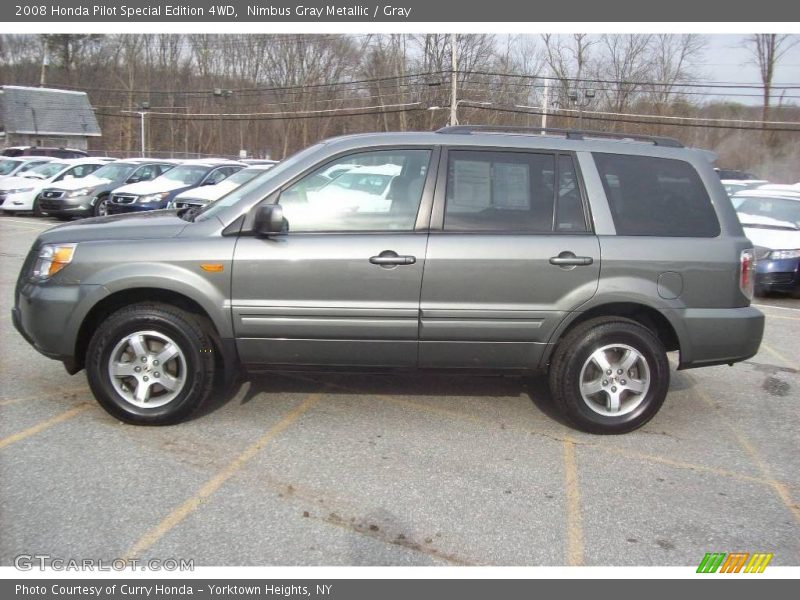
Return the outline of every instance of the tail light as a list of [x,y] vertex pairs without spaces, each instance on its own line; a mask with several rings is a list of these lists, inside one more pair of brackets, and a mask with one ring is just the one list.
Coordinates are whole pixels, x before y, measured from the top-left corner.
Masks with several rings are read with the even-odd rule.
[[739,287],[741,291],[749,300],[753,300],[755,280],[755,254],[754,249],[750,248],[741,251],[740,258]]

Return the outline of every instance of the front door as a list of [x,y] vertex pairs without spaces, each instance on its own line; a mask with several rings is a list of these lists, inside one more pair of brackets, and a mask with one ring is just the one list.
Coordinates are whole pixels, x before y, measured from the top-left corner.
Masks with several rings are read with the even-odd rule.
[[407,148],[361,152],[337,158],[285,187],[278,198],[288,225],[287,233],[267,238],[242,235],[236,243],[232,288],[232,313],[239,352],[245,365],[312,365],[390,367],[412,367],[417,365],[419,302],[427,238],[427,217],[419,205],[426,204],[429,212],[433,183],[429,175],[432,149]]
[[450,150],[443,160],[437,188],[421,298],[420,365],[426,367],[516,368],[525,369],[536,367],[551,334],[565,316],[596,293],[600,266],[599,239],[591,232],[584,196],[572,154],[543,152],[483,150]]

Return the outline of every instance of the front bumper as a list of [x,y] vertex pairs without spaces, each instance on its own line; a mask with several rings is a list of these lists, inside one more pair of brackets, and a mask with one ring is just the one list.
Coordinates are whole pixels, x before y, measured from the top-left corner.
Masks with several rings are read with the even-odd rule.
[[93,211],[94,195],[81,196],[70,198],[47,199],[40,195],[38,199],[40,209],[47,214],[52,215],[66,214],[71,215],[89,214]]
[[159,203],[150,203],[142,204],[136,203],[120,204],[109,202],[107,205],[108,214],[118,214],[136,212],[148,211],[162,209],[166,208],[168,202],[164,201]]
[[70,373],[76,372],[75,350],[78,331],[87,305],[91,306],[97,298],[108,294],[102,286],[81,284],[71,285],[56,285],[52,281],[43,283],[22,282],[18,285],[15,305],[12,309],[12,321],[15,328],[27,342],[43,355],[63,362]]
[[5,195],[5,199],[0,206],[0,210],[7,211],[29,211],[33,210],[33,206],[36,195],[32,192],[22,192],[24,193],[11,194]]
[[770,260],[759,260],[756,264],[756,276],[755,281],[757,289],[767,292],[772,291],[790,293],[794,293],[800,290],[800,258],[790,258],[792,259]]

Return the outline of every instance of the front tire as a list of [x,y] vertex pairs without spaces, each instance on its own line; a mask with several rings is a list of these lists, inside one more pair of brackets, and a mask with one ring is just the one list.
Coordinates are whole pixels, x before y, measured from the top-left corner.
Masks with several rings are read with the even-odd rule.
[[96,217],[108,215],[108,203],[109,197],[108,195],[104,195],[97,200],[92,210],[92,214]]
[[621,434],[637,429],[654,417],[664,402],[669,385],[669,367],[664,346],[653,332],[635,321],[618,317],[600,317],[578,325],[559,342],[552,359],[549,374],[549,384],[554,401],[563,416],[570,424],[583,431],[599,434]]
[[127,423],[149,425],[163,425],[177,423],[187,418],[207,401],[214,387],[215,365],[215,353],[209,326],[202,320],[192,314],[170,305],[155,303],[139,303],[120,309],[104,320],[92,337],[87,352],[86,367],[89,384],[100,405],[111,415]]

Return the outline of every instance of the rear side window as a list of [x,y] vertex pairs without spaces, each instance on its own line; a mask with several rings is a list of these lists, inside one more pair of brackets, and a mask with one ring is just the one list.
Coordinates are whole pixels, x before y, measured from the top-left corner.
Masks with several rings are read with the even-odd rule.
[[685,161],[652,157],[599,153],[592,153],[605,189],[617,234],[635,236],[690,237],[716,237],[720,232],[718,220],[704,185],[694,168]]

